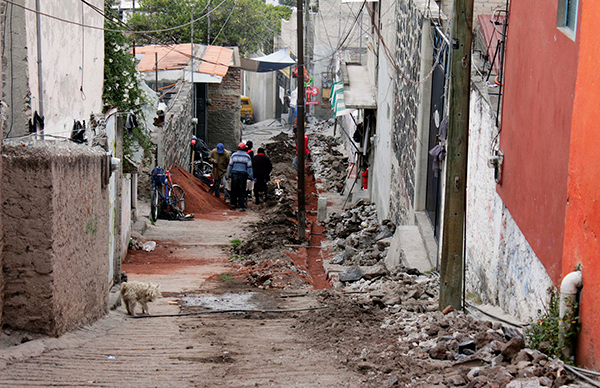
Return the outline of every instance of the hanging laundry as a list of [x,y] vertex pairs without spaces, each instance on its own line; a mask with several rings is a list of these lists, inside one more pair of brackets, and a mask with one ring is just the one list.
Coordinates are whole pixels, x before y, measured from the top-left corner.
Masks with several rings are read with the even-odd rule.
[[74,121],[74,123],[71,135],[71,140],[76,143],[80,144],[85,142],[85,137],[84,139],[86,129],[85,126],[85,122],[84,120],[83,124],[79,121]]
[[441,169],[441,164],[444,160],[446,155],[446,151],[444,146],[439,144],[435,146],[429,151],[429,153],[433,158],[432,170],[434,171],[434,177],[438,178],[439,174],[439,170]]
[[131,112],[129,112],[127,116],[125,127],[127,130],[129,135],[131,136],[133,132],[133,129],[138,126],[138,122],[135,113]]
[[34,119],[29,119],[29,133],[35,133],[44,129],[44,118],[39,115],[37,111],[35,111],[33,118]]

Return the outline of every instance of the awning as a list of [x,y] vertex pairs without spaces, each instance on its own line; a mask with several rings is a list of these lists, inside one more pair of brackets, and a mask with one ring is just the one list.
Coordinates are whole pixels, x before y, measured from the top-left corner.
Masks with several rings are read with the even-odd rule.
[[344,89],[345,106],[349,108],[366,109],[377,109],[377,104],[372,79],[367,68],[368,67],[357,65],[346,65],[346,72],[348,79],[348,86]]
[[274,53],[265,56],[249,59],[245,58],[241,58],[241,68],[244,70],[256,72],[270,72],[282,69],[296,64],[296,61],[289,56],[286,49],[282,49]]
[[352,113],[355,109],[347,109],[344,100],[344,90],[343,83],[340,81],[334,83],[331,91],[331,95],[330,100],[332,109],[336,118],[337,117],[347,114]]

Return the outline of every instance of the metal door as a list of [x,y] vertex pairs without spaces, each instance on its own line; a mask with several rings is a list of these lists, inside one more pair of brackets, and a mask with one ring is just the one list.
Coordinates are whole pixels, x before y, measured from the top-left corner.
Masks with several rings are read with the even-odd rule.
[[207,108],[208,88],[208,84],[202,83],[196,83],[195,86],[196,90],[195,91],[196,100],[194,116],[192,116],[198,118],[198,122],[195,129],[195,136],[203,141],[207,142],[208,135],[207,130]]

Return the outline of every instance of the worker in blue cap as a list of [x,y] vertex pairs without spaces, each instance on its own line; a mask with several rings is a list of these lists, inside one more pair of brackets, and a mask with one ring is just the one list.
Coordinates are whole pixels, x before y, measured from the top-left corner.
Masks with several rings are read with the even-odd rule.
[[218,199],[220,196],[220,190],[227,171],[228,166],[231,154],[224,147],[223,143],[218,143],[215,149],[210,152],[208,160],[213,165],[212,172],[212,176],[214,183],[211,187],[209,191],[210,194],[214,194]]

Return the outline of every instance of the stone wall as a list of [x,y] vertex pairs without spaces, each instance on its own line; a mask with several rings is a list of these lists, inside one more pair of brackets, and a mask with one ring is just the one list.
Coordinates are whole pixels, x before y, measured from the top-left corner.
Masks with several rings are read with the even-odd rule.
[[168,110],[165,116],[164,127],[158,132],[159,138],[154,140],[158,146],[158,151],[157,164],[167,169],[171,168],[175,163],[189,170],[191,159],[191,140],[193,135],[191,121],[192,113],[191,108],[192,90],[191,83],[185,83],[181,87],[178,97],[172,100],[173,104]]
[[4,300],[2,324],[14,328],[57,336],[73,328],[96,320],[107,312],[109,279],[108,244],[108,191],[101,178],[106,165],[106,157],[104,151],[65,143],[32,145],[10,144],[5,143],[2,152],[4,171],[2,182],[4,233],[4,249],[2,253],[4,278]]
[[414,202],[418,108],[421,101],[419,86],[407,80],[418,80],[421,67],[421,34],[424,18],[417,6],[411,1],[396,2],[396,13],[397,17],[396,34],[395,61],[404,74],[397,74],[394,83],[395,87],[392,126],[392,163],[398,167],[392,170],[392,190],[389,216],[397,224],[411,224],[414,220]]
[[240,112],[241,102],[240,98],[241,90],[241,68],[230,67],[226,75],[220,84],[209,84],[209,93],[208,118],[207,120],[208,132],[207,144],[212,147],[221,141],[228,150],[237,150],[237,145],[241,139],[242,124],[240,118]]
[[491,145],[498,132],[493,114],[493,110],[479,91],[474,89],[471,93],[469,141],[466,234],[466,288],[467,296],[500,307],[505,311],[523,320],[531,319],[547,300],[546,290],[553,284],[549,276],[496,191],[496,183],[494,179],[494,170],[488,167],[487,162],[491,155]]

